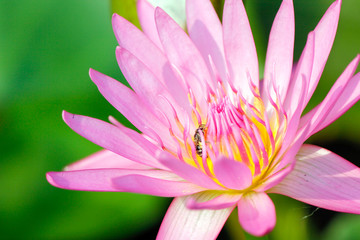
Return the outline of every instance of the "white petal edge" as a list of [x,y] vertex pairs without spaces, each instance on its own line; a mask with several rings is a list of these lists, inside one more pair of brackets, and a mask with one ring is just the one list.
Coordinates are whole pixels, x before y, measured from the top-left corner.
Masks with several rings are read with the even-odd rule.
[[191,210],[186,207],[186,203],[187,199],[192,196],[185,197],[178,197],[174,199],[167,212],[162,223],[158,234],[156,239],[159,240],[169,239],[173,240],[182,239],[216,239],[227,219],[234,208],[234,207],[227,208],[219,210]]

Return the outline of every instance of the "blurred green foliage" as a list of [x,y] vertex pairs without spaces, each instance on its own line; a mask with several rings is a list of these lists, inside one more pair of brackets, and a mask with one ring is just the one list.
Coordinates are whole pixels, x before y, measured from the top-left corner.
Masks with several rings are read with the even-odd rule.
[[117,44],[112,32],[109,10],[109,2],[101,0],[93,1],[30,1],[0,1],[1,45],[1,52],[0,131],[1,140],[0,149],[1,172],[0,179],[2,190],[0,201],[0,232],[3,239],[97,239],[101,237],[123,237],[136,234],[139,230],[148,228],[155,224],[159,225],[165,210],[166,199],[123,193],[97,193],[68,191],[55,188],[48,184],[45,178],[46,171],[58,171],[70,163],[100,149],[100,148],[72,132],[61,119],[61,113],[63,109],[81,114],[93,116],[104,120],[111,114],[119,119],[123,118],[102,97],[88,77],[88,69],[91,67],[124,81],[116,63],[114,51]]
[[[102,0],[82,1],[78,0],[68,1],[19,1],[0,1],[0,165],[0,182],[2,190],[0,200],[0,232],[3,239],[99,239],[126,239],[152,228],[157,230],[170,199],[124,193],[99,193],[68,191],[54,188],[47,183],[45,176],[46,171],[57,171],[72,162],[101,149],[73,132],[61,120],[62,109],[72,112],[106,120],[108,115],[112,115],[127,125],[132,126],[104,100],[88,77],[88,68],[92,67],[121,81],[125,81],[118,69],[114,54],[116,43],[111,26],[111,13],[115,10],[135,22],[136,10],[126,5]],[[324,229],[317,229],[314,216],[303,219],[315,209],[286,197],[273,195],[277,211],[278,224],[269,239],[358,239],[360,235],[359,228],[359,216],[338,213]],[[322,78],[311,102],[311,108],[320,102],[345,67],[359,52],[360,1],[348,0],[343,2],[337,37]],[[245,2],[254,34],[261,68],[264,62],[268,35],[274,17],[281,1],[252,0]],[[309,31],[313,29],[332,0],[311,1],[295,0],[296,30],[295,60],[299,57]],[[360,145],[360,112],[358,103],[350,111],[329,127],[313,137],[310,141],[325,144],[331,141],[347,139],[353,146]],[[256,239],[242,232],[236,221],[236,212],[227,224],[228,236]],[[316,211],[313,215],[322,215]]]

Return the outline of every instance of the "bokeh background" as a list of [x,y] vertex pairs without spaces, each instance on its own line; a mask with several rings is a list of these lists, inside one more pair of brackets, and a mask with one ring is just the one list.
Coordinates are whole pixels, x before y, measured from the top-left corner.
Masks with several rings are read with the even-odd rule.
[[[54,188],[45,179],[46,171],[59,171],[66,165],[101,149],[70,130],[61,119],[62,110],[106,120],[109,114],[115,117],[126,125],[132,127],[118,112],[105,101],[88,77],[88,69],[91,67],[124,82],[123,78],[115,60],[115,48],[117,44],[112,32],[111,15],[115,11],[135,21],[134,0],[81,0],[63,1],[59,0],[15,1],[0,0],[0,229],[0,239],[154,239],[171,199],[125,193],[103,193],[70,191]],[[310,206],[285,197],[272,195],[277,211],[277,226],[271,234],[261,239],[360,239],[360,216],[348,214],[339,214]],[[356,0],[344,0],[336,39],[320,83],[310,103],[311,108],[320,102],[345,67],[360,51],[360,2]],[[328,128],[312,137],[308,142],[328,148],[360,166],[360,105],[356,104],[353,108]],[[268,35],[273,20],[281,0],[246,0],[246,6],[255,37],[261,68],[264,62]],[[295,61],[299,57],[306,40],[307,33],[313,29],[333,0],[294,0],[296,24]],[[238,224],[234,213],[220,234],[219,239],[258,239],[244,234]],[[181,1],[174,1],[168,9],[177,14],[180,22],[183,7]],[[215,6],[221,6],[221,1],[216,1]]]

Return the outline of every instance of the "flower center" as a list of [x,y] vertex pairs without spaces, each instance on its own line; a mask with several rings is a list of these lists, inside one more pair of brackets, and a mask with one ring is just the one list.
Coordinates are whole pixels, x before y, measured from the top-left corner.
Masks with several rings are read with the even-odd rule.
[[183,134],[182,138],[176,138],[179,145],[177,155],[180,159],[204,172],[216,182],[218,182],[214,173],[214,167],[213,162],[220,157],[226,157],[232,160],[240,162],[246,165],[250,170],[253,176],[253,187],[257,186],[267,176],[271,173],[276,164],[275,160],[281,146],[286,127],[283,123],[286,117],[280,109],[276,102],[272,101],[272,111],[270,115],[266,110],[258,89],[252,88],[253,97],[251,102],[247,101],[236,91],[229,87],[225,87],[223,83],[219,83],[220,87],[215,91],[208,91],[207,101],[207,108],[205,111],[199,107],[191,91],[189,91],[189,95],[190,103],[193,107],[193,129],[189,121],[184,127],[180,122],[180,129]]

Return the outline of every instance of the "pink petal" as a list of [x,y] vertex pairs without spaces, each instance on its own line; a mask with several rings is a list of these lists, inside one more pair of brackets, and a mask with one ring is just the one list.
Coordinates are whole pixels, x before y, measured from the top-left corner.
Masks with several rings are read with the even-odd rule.
[[[306,134],[306,138],[310,136],[326,126],[330,122],[324,122],[325,119],[329,117],[335,120],[340,115],[336,115],[334,119],[334,115],[329,115],[335,105],[340,99],[344,98],[348,98],[350,93],[355,90],[354,85],[349,83],[357,67],[360,60],[360,54],[350,63],[332,87],[327,95],[323,101],[315,108],[304,116],[302,118],[300,124],[301,127],[310,126],[308,131],[302,134]],[[356,97],[358,95],[358,91],[356,91],[351,95]],[[352,82],[355,83],[355,87],[358,83],[358,80]],[[342,95],[347,88],[346,95]],[[343,107],[338,104],[337,107]]]
[[280,154],[287,151],[288,147],[294,144],[294,140],[298,132],[299,125],[302,112],[302,106],[307,89],[308,88],[307,81],[304,75],[302,75],[303,77],[299,79],[297,79],[297,83],[294,86],[294,91],[295,91],[299,92],[297,94],[290,92],[291,94],[295,95],[293,99],[291,99],[295,101],[298,100],[297,104],[295,106],[295,102],[293,102],[291,108],[295,108],[289,113],[287,126],[291,126],[286,129],[286,130],[285,134],[281,148],[284,151],[280,151]]
[[[264,76],[264,87],[269,90],[274,86],[281,98],[281,102],[283,102],[285,98],[292,70],[294,42],[294,13],[292,0],[283,0],[280,8],[276,16],[270,33],[268,46],[266,56],[266,60]],[[272,98],[275,99],[273,92],[270,92]]]
[[83,170],[90,169],[119,168],[138,169],[148,169],[149,167],[130,160],[112,152],[108,150],[102,150],[89,156],[83,159],[69,165],[65,167],[65,171]]
[[114,14],[112,20],[114,32],[117,39],[119,43],[120,47],[127,49],[131,53],[137,58],[152,71],[155,76],[165,85],[172,94],[177,101],[185,104],[188,103],[188,99],[180,96],[187,96],[184,89],[184,85],[174,74],[168,60],[159,48],[142,32],[129,22],[127,20],[116,14]]
[[[116,51],[116,55],[119,66],[126,79],[137,94],[143,101],[148,107],[156,110],[160,110],[166,116],[168,116],[168,119],[173,127],[177,130],[177,128],[175,116],[179,116],[180,120],[184,123],[185,116],[183,116],[184,112],[175,101],[172,96],[172,94],[167,91],[167,89],[149,69],[133,55],[125,49],[117,47]],[[188,106],[188,111],[190,115],[190,105],[186,103],[186,105],[182,107]],[[183,99],[187,98],[187,95],[184,94]]]
[[309,82],[309,89],[305,99],[305,103],[303,107],[304,108],[310,99],[317,85],[320,78],[328,57],[333,44],[336,33],[337,28],[340,14],[341,0],[337,0],[331,5],[322,18],[318,24],[314,31],[315,35],[315,41],[313,67],[310,81]]
[[258,236],[262,236],[270,232],[274,227],[276,222],[276,218],[275,207],[272,201],[266,193],[250,193],[241,199],[238,204],[238,209],[239,221],[244,230],[253,235]]
[[[274,163],[276,164],[274,169],[273,172],[274,174],[270,176],[270,178],[267,180],[263,191],[267,190],[268,189],[283,178],[289,173],[289,170],[283,171],[285,168],[289,168],[291,169],[293,168],[296,161],[295,157],[298,152],[306,139],[306,135],[299,133],[301,134],[297,134],[295,140],[294,138],[291,144],[290,142],[290,138],[286,145],[282,146],[280,150]],[[304,132],[308,131],[309,127],[310,126],[307,126],[301,130],[305,131]],[[278,176],[277,173],[282,171]],[[272,176],[273,176],[275,177],[273,179]]]
[[285,195],[306,203],[319,207],[337,211],[360,214],[360,169],[356,166],[337,155],[323,148],[311,145],[304,145],[299,152],[297,156],[297,161],[294,169],[280,184],[269,190],[271,192]]
[[248,187],[252,184],[252,174],[250,170],[246,165],[242,163],[223,156],[215,161],[214,166],[214,172],[218,180],[226,187],[232,189],[242,190]]
[[60,188],[72,190],[91,191],[119,191],[113,185],[111,179],[114,177],[119,176],[125,172],[129,172],[129,170],[111,169],[97,169],[93,170],[80,170],[76,171],[54,172],[48,172],[46,175],[48,182],[54,186]]
[[[305,97],[308,91],[308,86],[313,64],[314,52],[314,43],[315,37],[313,32],[309,32],[308,39],[305,48],[300,58],[298,65],[290,83],[284,105],[284,108],[288,118],[288,126],[292,126],[287,128],[283,141],[282,147],[283,151],[287,151],[286,149],[292,144],[294,143],[294,139],[297,134],[299,126],[300,120],[301,115],[303,111],[303,106],[305,103]],[[281,164],[281,169],[285,165]],[[302,144],[303,142],[297,143]]]
[[155,10],[154,6],[150,4],[147,0],[138,0],[137,3],[137,10],[140,23],[143,31],[156,45],[159,49],[162,49],[162,47],[158,34],[155,22],[154,16]]
[[149,120],[148,123],[153,123],[153,122],[157,125],[161,125],[160,121],[151,111],[148,107],[144,106],[143,101],[130,89],[118,81],[90,68],[89,73],[90,77],[97,86],[104,97],[138,129],[142,130],[145,123],[144,119]]
[[211,56],[215,66],[221,77],[224,81],[226,78],[226,68],[225,63],[221,23],[216,13],[210,0],[187,0],[186,5],[187,27],[190,37],[193,42],[202,55],[209,69],[211,69],[211,64],[209,61],[209,56]]
[[[47,179],[49,183],[57,187],[71,190],[94,191],[112,191],[125,192],[123,191],[145,194],[170,197],[192,193],[201,191],[202,189],[190,183],[184,181],[172,173],[160,170],[148,170],[120,169],[92,169],[88,170],[69,171],[61,172],[51,172],[47,173]],[[135,184],[127,187],[126,184]]]
[[138,193],[157,196],[168,197],[172,197],[183,196],[195,193],[206,190],[206,189],[200,187],[191,183],[187,182],[180,178],[175,175],[175,174],[159,170],[153,170],[153,176],[148,176],[142,175],[137,173],[114,178],[113,181],[115,188],[119,189],[120,191]]
[[137,28],[121,16],[114,14],[112,19],[113,29],[118,42],[121,47],[126,49],[134,55],[143,62],[144,62],[147,67],[153,71],[155,75],[159,77],[164,83],[165,81],[162,76],[163,67],[167,61],[160,49],[142,32]]
[[338,118],[342,115],[357,102],[360,98],[360,75],[359,73],[355,75],[355,76],[351,78],[349,82],[346,86],[342,93],[337,100],[329,112],[325,117],[323,121],[321,121],[319,125],[314,131],[315,132],[319,131],[329,125]]
[[223,209],[219,210],[191,210],[186,207],[186,202],[189,197],[176,197],[173,201],[168,210],[161,225],[157,238],[157,240],[170,239],[174,240],[187,239],[216,239],[223,226],[233,209],[233,207]]
[[241,194],[227,194],[222,192],[210,191],[205,191],[200,193],[192,195],[188,200],[186,203],[187,208],[192,209],[198,210],[201,209],[210,209],[215,210],[227,208],[235,206],[238,201],[240,200],[241,196]]
[[137,128],[144,133],[148,133],[148,128],[149,128],[156,132],[163,139],[166,144],[170,149],[175,149],[173,140],[169,133],[169,128],[165,126],[165,120],[161,120],[144,103],[133,91],[119,82],[103,74],[92,69],[90,69],[90,76],[99,89],[103,96],[120,112]]
[[[276,171],[275,173],[266,178],[264,183],[255,189],[256,192],[262,192],[266,191],[271,188],[278,184],[293,170],[295,163],[290,163],[292,164],[288,164],[288,166]],[[290,160],[293,162],[295,162],[295,160]],[[290,162],[289,160],[288,162]]]
[[179,159],[177,159],[170,154],[164,153],[166,152],[161,152],[159,156],[158,157],[159,161],[165,166],[169,168],[174,173],[188,181],[208,189],[221,190],[225,190],[217,184],[209,177],[199,170],[192,166],[184,162],[183,162]]
[[308,89],[304,89],[304,91],[299,91],[301,88],[303,78],[307,81],[308,86],[312,70],[314,57],[314,52],[315,36],[314,32],[310,32],[307,39],[306,45],[301,56],[296,68],[294,75],[290,82],[284,106],[285,111],[289,119],[292,119],[293,115],[299,118],[304,108],[302,106],[304,103],[305,96],[307,95]]
[[256,50],[249,22],[242,1],[236,0],[226,0],[224,6],[223,21],[224,46],[230,77],[230,81],[232,81],[236,89],[240,90],[244,97],[248,97],[252,96],[250,87],[250,80],[258,87],[259,83],[258,62]]
[[100,146],[131,160],[151,167],[164,168],[154,157],[159,148],[148,141],[142,136],[134,131],[132,136],[130,136],[121,131],[120,128],[100,120],[84,116],[68,113],[64,111],[63,114],[63,118],[67,125],[80,135]]
[[207,94],[205,83],[212,85],[212,78],[211,78],[206,65],[201,55],[188,36],[178,24],[166,13],[161,8],[156,8],[155,13],[155,18],[160,38],[169,61],[179,69],[187,83],[191,88],[194,93],[202,111],[206,112],[207,107],[206,100],[206,92]]

